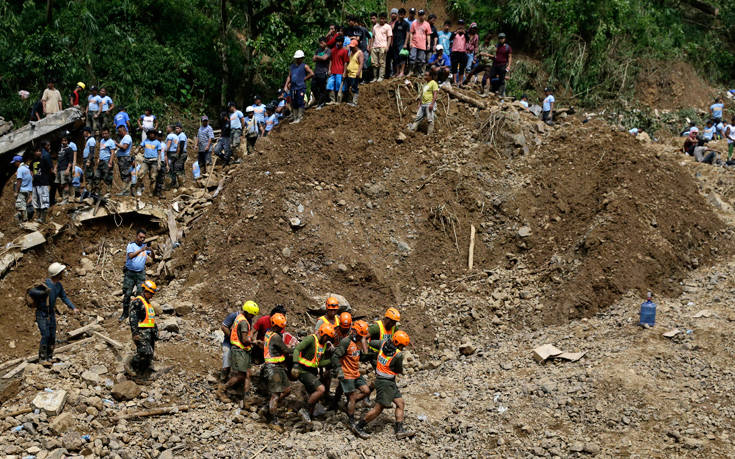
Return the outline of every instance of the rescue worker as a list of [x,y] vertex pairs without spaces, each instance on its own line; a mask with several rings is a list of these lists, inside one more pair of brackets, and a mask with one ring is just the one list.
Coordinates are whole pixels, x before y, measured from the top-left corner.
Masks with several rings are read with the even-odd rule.
[[230,378],[227,383],[218,387],[216,394],[218,399],[224,402],[231,402],[226,393],[228,389],[242,385],[242,395],[241,408],[245,408],[245,401],[244,399],[250,388],[250,381],[251,351],[254,343],[250,334],[252,323],[254,318],[259,312],[259,305],[253,301],[249,300],[244,302],[241,313],[236,318],[231,329],[230,340],[232,347],[230,357],[231,363]]
[[371,389],[361,375],[359,369],[360,356],[367,353],[368,324],[364,321],[360,320],[353,323],[347,334],[339,343],[331,357],[333,377],[338,377],[340,384],[338,390],[344,393],[348,399],[347,409],[346,409],[350,427],[356,434],[356,423],[354,416],[356,402],[370,395]]
[[398,440],[416,435],[413,431],[406,430],[403,425],[405,403],[395,381],[396,375],[403,373],[403,349],[409,344],[410,339],[407,333],[403,331],[396,331],[390,340],[381,341],[371,340],[370,346],[380,346],[377,361],[375,385],[376,393],[376,404],[352,430],[362,439],[370,438],[370,434],[365,431],[367,424],[379,416],[384,409],[396,404],[394,431]]
[[36,320],[40,333],[41,337],[39,349],[39,363],[47,367],[51,366],[53,359],[53,354],[55,346],[56,324],[56,310],[55,306],[57,299],[61,299],[76,315],[79,311],[67,296],[61,282],[66,266],[55,262],[50,265],[48,269],[49,278],[46,279],[44,285],[48,288],[47,295],[41,299],[36,311]]
[[335,337],[335,330],[334,326],[328,323],[323,323],[315,334],[309,335],[294,348],[293,355],[294,366],[291,373],[293,377],[299,380],[304,386],[309,396],[307,403],[308,410],[305,408],[300,409],[299,413],[306,422],[310,424],[316,404],[322,397],[325,393],[326,389],[318,377],[318,368],[331,362],[327,359],[322,359],[329,343]]
[[334,297],[328,297],[326,301],[326,314],[320,317],[316,323],[314,331],[318,331],[323,323],[327,323],[331,324],[335,328],[339,327],[339,318],[337,317],[337,313],[340,307],[338,299]]
[[[339,326],[335,329],[336,335],[333,343],[340,344],[343,339],[350,335],[350,333],[352,326],[352,315],[348,312],[344,312],[338,316]],[[322,377],[322,382],[324,383],[327,397],[329,397],[331,390],[331,380],[335,378],[340,366],[338,361],[331,359],[328,368],[329,372],[326,371],[328,367],[325,367]],[[338,407],[339,400],[341,399],[343,392],[342,387],[339,383],[336,388],[334,397],[330,400],[329,409],[336,411]]]
[[286,356],[290,354],[291,350],[283,343],[282,333],[284,332],[287,320],[284,314],[277,313],[270,316],[271,327],[265,334],[263,349],[263,355],[265,364],[264,369],[264,375],[267,381],[267,386],[270,397],[266,413],[266,417],[270,426],[275,430],[282,432],[284,428],[277,417],[277,413],[278,403],[289,395],[291,391],[286,370]]
[[146,235],[146,231],[141,228],[136,232],[136,240],[128,244],[126,248],[125,264],[123,269],[124,275],[122,287],[123,291],[122,312],[118,320],[121,322],[129,316],[129,306],[135,290],[139,295],[141,292],[141,285],[146,279],[145,267],[150,251],[145,243]]
[[132,337],[136,347],[136,353],[126,364],[126,370],[130,375],[135,376],[139,375],[149,370],[151,362],[154,356],[154,350],[155,342],[158,338],[158,332],[155,320],[155,311],[150,301],[158,289],[156,284],[151,280],[145,280],[141,285],[142,294],[134,298],[130,305],[129,318]]
[[[369,327],[369,340],[380,340],[378,341],[390,340],[397,330],[400,319],[400,313],[397,308],[391,307],[387,309],[383,319],[377,321]],[[371,344],[370,348],[371,356],[370,360],[374,361],[377,355],[380,346],[373,347]]]

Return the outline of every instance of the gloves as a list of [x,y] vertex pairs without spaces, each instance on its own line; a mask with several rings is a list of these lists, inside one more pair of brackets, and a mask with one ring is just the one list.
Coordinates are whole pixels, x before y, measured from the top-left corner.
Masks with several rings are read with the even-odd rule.
[[291,371],[291,374],[293,378],[298,379],[300,375],[301,372],[299,368],[295,367],[293,367]]

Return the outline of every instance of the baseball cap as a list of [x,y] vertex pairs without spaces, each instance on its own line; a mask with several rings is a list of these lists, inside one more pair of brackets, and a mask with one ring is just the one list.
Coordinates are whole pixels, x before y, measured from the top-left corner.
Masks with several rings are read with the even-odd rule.
[[254,112],[254,108],[252,106],[248,106],[246,109],[246,113],[249,113]]
[[23,160],[22,156],[18,155],[15,155],[12,159],[10,164],[12,164],[18,162],[22,162]]
[[473,22],[470,24],[470,28],[477,28],[478,26],[476,22]]
[[426,12],[422,9],[421,8],[418,12],[418,15],[424,15],[425,13]]
[[204,115],[201,117],[201,121],[208,121],[209,119],[207,115]]
[[459,19],[458,22],[459,25],[464,25],[465,23],[466,22],[462,19]]
[[501,32],[501,33],[498,34],[498,38],[506,38],[506,34]]
[[390,11],[391,14],[398,14],[398,9],[396,8],[392,8]]
[[411,13],[415,13],[416,11],[416,9],[414,8],[410,8],[409,11]]

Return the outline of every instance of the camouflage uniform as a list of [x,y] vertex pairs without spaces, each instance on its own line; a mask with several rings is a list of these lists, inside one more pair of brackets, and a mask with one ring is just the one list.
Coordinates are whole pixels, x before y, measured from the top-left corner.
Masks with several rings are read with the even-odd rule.
[[149,328],[141,328],[137,324],[145,319],[145,308],[142,302],[136,298],[131,303],[130,314],[129,318],[132,336],[134,342],[136,346],[136,353],[132,359],[131,364],[135,371],[139,372],[148,370],[153,359],[154,353],[155,342],[158,338],[157,327]]
[[[123,284],[123,315],[129,315],[130,303],[135,294],[140,295],[142,292],[141,285],[146,279],[146,275],[145,271],[138,272],[125,269]],[[145,313],[143,311],[143,318],[145,317]]]

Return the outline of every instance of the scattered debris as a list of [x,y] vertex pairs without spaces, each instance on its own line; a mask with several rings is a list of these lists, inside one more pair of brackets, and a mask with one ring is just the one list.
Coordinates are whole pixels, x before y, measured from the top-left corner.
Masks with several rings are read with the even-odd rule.
[[674,329],[672,330],[671,330],[662,334],[662,336],[668,338],[672,338],[677,335],[681,333],[682,333],[682,331],[678,329]]
[[42,392],[39,392],[32,402],[32,406],[36,409],[42,410],[47,414],[56,416],[62,412],[68,397],[67,391],[62,389],[58,390],[52,390],[48,389]]

